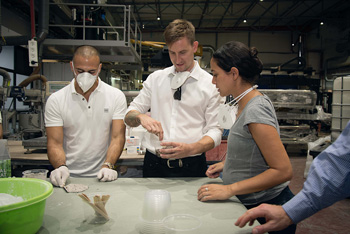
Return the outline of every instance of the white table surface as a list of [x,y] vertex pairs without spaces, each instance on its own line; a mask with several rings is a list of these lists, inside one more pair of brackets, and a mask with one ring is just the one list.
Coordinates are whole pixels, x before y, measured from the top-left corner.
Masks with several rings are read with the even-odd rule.
[[[235,196],[229,200],[223,201],[203,202],[197,201],[197,191],[200,186],[207,183],[222,183],[221,179],[197,178],[121,178],[112,182],[99,182],[94,178],[70,178],[68,183],[81,184],[89,185],[89,189],[83,192],[90,197],[97,194],[108,194],[111,196],[105,207],[110,217],[109,221],[103,224],[92,224],[86,222],[86,214],[95,212],[75,193],[67,193],[61,188],[55,187],[53,194],[46,200],[46,208],[43,221],[43,224],[38,233],[42,234],[67,233],[114,233],[129,234],[138,233],[136,226],[139,222],[139,218],[142,211],[143,201],[145,192],[151,189],[164,189],[171,193],[171,203],[170,214],[190,214],[198,217],[202,222],[202,226],[195,233],[207,234],[251,233],[252,227],[248,226],[242,229],[235,226],[234,224],[238,217],[244,213],[246,209]],[[253,225],[257,225],[256,221]]]

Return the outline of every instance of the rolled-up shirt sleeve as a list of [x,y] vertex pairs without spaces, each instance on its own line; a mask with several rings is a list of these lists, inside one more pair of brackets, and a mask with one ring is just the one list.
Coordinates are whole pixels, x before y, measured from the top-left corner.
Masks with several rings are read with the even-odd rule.
[[203,129],[204,136],[208,136],[212,138],[215,144],[215,147],[221,144],[222,132],[222,130],[219,125],[217,115],[218,117],[218,114],[220,103],[224,103],[224,97],[220,97],[219,92],[214,92],[210,100],[205,113],[206,125]]

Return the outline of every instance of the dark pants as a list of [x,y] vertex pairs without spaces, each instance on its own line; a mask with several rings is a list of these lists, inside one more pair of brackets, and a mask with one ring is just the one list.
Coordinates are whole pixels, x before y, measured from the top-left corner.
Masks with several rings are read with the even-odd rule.
[[[250,209],[258,206],[263,203],[278,205],[282,205],[291,199],[294,195],[291,191],[288,186],[278,195],[278,196],[272,199],[271,200],[256,204],[257,205],[245,205],[247,209]],[[271,234],[294,234],[296,230],[296,224],[292,224],[285,229],[278,231],[268,232]],[[265,218],[257,218],[258,221],[262,224],[266,223],[266,222]]]
[[143,169],[143,177],[206,177],[205,173],[207,169],[206,158],[204,153],[198,156],[179,159],[173,160],[163,159],[153,154],[147,150],[144,158]]

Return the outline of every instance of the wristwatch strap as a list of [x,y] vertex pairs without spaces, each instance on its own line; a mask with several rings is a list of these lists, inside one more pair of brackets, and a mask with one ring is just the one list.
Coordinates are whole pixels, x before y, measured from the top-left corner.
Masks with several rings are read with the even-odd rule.
[[105,163],[102,164],[106,166],[110,169],[114,169],[114,165],[113,164],[109,162],[105,162]]

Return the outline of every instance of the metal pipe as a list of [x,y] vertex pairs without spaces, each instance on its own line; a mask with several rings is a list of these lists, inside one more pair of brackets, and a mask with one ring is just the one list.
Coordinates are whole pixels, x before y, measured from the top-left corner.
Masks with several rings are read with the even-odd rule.
[[328,79],[328,65],[330,61],[336,61],[342,59],[342,62],[346,61],[349,56],[349,54],[348,50],[347,50],[345,55],[333,57],[326,59],[325,64],[324,74],[325,80],[329,82],[330,81],[334,81],[334,79]]
[[21,82],[18,86],[22,87],[26,87],[31,83],[36,80],[40,80],[43,84],[43,88],[44,90],[47,80],[48,79],[44,76],[39,74],[34,74],[36,75],[32,75],[27,78]]
[[34,0],[30,0],[30,8],[31,24],[31,38],[34,38],[36,34],[35,33],[35,13]]
[[[37,35],[38,35],[37,39],[38,43],[42,42],[46,37],[48,33],[49,19],[49,0],[40,0],[39,9],[39,14],[38,31]],[[15,45],[28,45],[28,40],[32,39],[30,35],[25,35],[27,36],[15,36],[3,37],[1,41],[0,40],[0,45],[8,46]]]
[[3,83],[2,87],[5,88],[9,87],[9,84],[11,80],[11,78],[7,71],[3,69],[0,69],[0,75],[3,76]]
[[41,43],[47,37],[49,30],[48,32],[49,24],[49,0],[40,0],[39,8],[38,27],[38,31],[37,35],[38,35],[37,39],[38,43]]

